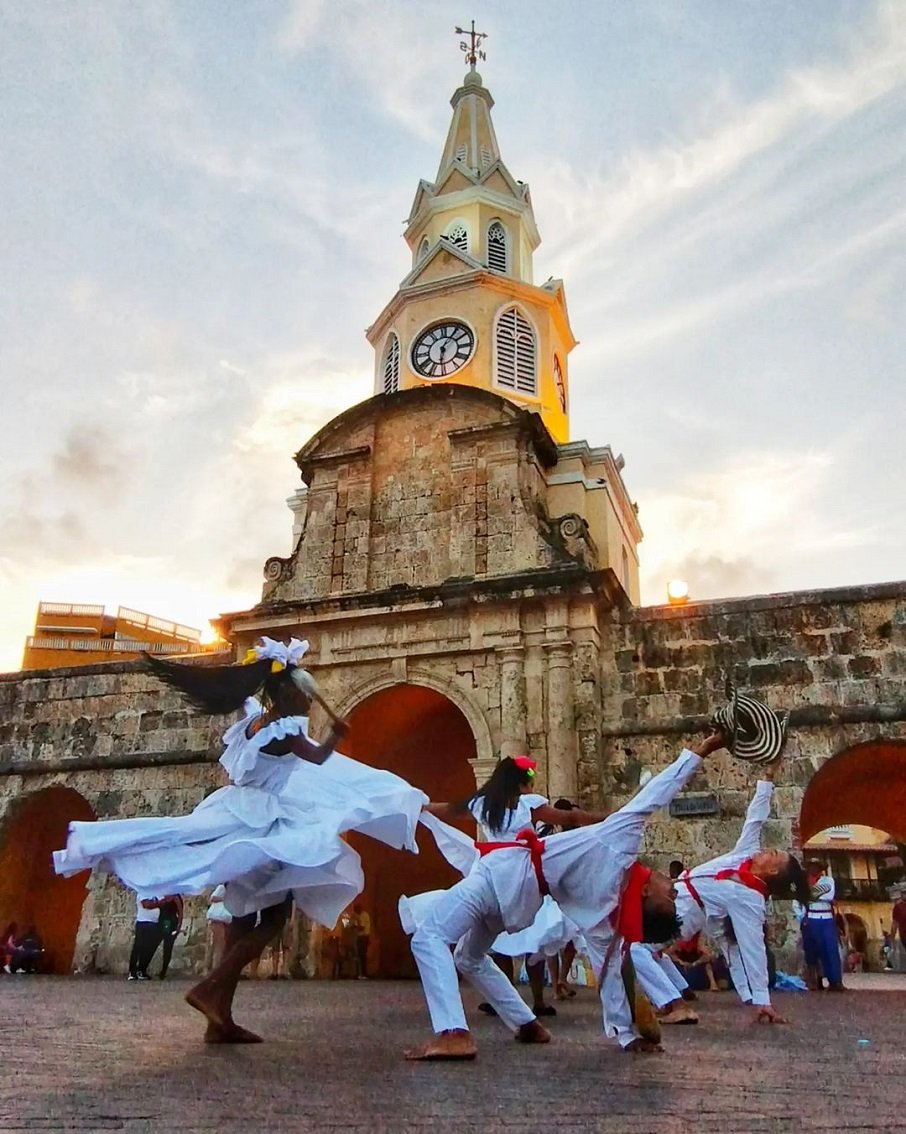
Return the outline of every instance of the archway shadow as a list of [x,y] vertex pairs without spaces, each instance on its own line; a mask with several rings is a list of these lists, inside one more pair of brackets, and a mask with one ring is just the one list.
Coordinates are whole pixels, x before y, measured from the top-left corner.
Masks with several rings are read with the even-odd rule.
[[[476,788],[470,760],[476,756],[475,740],[465,716],[453,703],[436,691],[423,686],[399,685],[371,695],[350,713],[351,732],[347,750],[359,761],[392,771],[425,792],[433,800],[458,800],[470,797]],[[362,858],[366,883],[361,903],[371,916],[373,940],[370,952],[370,974],[388,978],[415,978],[418,974],[397,912],[398,897],[451,886],[461,877],[440,855],[431,836],[421,828],[417,836],[419,855],[394,850],[363,836],[350,835],[350,841]],[[474,837],[474,824],[467,818],[461,827]]]
[[906,740],[875,740],[852,746],[828,760],[811,779],[804,794],[800,814],[800,837],[803,843],[829,827],[847,823],[861,824],[884,830],[895,840],[902,843],[906,842]]
[[64,973],[70,972],[89,872],[85,871],[68,878],[57,876],[53,871],[52,852],[65,846],[69,823],[74,820],[93,820],[96,816],[90,804],[75,790],[60,785],[24,795],[10,809],[0,827],[0,927],[14,920],[21,930],[34,924],[45,946],[42,968],[47,972]]

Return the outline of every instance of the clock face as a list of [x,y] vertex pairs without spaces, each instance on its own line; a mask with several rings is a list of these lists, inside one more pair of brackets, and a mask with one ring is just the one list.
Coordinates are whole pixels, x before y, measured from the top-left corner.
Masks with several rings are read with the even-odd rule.
[[459,322],[447,321],[434,326],[421,333],[412,345],[411,358],[413,368],[425,378],[442,378],[453,374],[468,362],[474,350],[474,334],[467,326]]

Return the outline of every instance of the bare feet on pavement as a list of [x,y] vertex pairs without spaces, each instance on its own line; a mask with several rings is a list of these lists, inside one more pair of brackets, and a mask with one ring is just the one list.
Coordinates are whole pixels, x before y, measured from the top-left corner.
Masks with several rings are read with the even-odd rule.
[[429,1042],[419,1047],[407,1050],[403,1057],[408,1061],[461,1061],[472,1060],[476,1057],[477,1049],[470,1032],[466,1030],[457,1029],[440,1032]]

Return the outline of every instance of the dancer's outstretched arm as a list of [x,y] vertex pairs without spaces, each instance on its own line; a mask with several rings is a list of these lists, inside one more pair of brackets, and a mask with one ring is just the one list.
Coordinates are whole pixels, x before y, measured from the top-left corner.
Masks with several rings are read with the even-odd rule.
[[781,761],[777,760],[765,768],[761,778],[756,785],[754,796],[747,810],[745,822],[739,838],[731,854],[746,858],[758,852],[761,848],[762,827],[770,815],[774,775]]
[[[549,804],[543,804],[531,809],[532,823],[544,823],[566,829],[598,823],[606,819],[610,813],[606,812],[599,813],[576,808],[568,811],[556,808]],[[467,808],[463,804],[457,803],[432,801],[422,809],[437,817],[449,820],[468,814]]]
[[340,718],[332,722],[326,740],[321,744],[316,744],[305,736],[301,734],[272,741],[261,750],[266,755],[284,755],[293,754],[308,762],[318,765],[323,764],[335,749],[336,745],[349,731],[349,724]]

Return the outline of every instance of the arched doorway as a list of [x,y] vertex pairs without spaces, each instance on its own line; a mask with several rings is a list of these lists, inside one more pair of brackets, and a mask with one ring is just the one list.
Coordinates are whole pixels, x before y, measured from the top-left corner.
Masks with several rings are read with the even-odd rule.
[[64,974],[70,971],[89,871],[65,879],[53,873],[52,852],[65,846],[69,822],[76,820],[93,820],[96,816],[87,801],[73,789],[55,786],[25,796],[12,806],[0,828],[0,928],[14,920],[22,930],[34,924],[45,945],[44,970]]
[[800,836],[803,843],[819,832],[841,824],[861,824],[884,830],[897,842],[906,843],[906,740],[876,740],[852,746],[828,760],[811,779],[804,794],[800,815]]
[[851,952],[864,958],[868,970],[883,968],[881,950],[883,934],[891,928],[892,898],[906,882],[904,846],[906,839],[906,740],[875,740],[848,747],[824,763],[807,785],[801,806],[799,832],[805,859],[821,863],[835,879],[836,909]]
[[[476,756],[475,738],[463,713],[442,694],[424,686],[403,684],[382,690],[366,698],[349,715],[351,730],[348,752],[362,762],[394,772],[421,789],[433,800],[454,800],[468,798],[475,791],[475,778],[469,761]],[[349,837],[362,859],[367,883],[361,901],[372,918],[373,938],[370,963],[372,975],[390,978],[418,976],[406,937],[399,922],[397,903],[400,896],[450,886],[461,877],[441,857],[430,835],[421,828],[418,833],[419,855],[396,851],[362,835]],[[463,829],[474,835],[474,824],[464,821]]]

